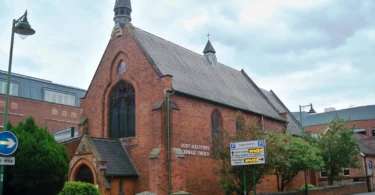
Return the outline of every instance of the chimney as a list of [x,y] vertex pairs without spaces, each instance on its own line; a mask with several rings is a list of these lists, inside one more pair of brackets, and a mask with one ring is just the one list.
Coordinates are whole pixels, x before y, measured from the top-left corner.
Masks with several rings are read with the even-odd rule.
[[71,129],[71,138],[73,138],[74,137],[75,129],[74,127],[69,128]]
[[327,107],[329,108],[325,108],[324,111],[325,112],[337,111],[336,110],[334,107]]

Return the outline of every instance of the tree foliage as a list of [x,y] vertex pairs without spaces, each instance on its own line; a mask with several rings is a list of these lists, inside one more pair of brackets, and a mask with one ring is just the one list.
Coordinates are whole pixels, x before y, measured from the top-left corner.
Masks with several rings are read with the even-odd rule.
[[93,184],[89,183],[79,182],[66,182],[63,189],[59,194],[60,195],[100,195],[98,188],[96,188]]
[[323,161],[320,155],[320,150],[316,147],[303,139],[298,137],[294,137],[288,133],[284,134],[280,133],[267,133],[267,138],[268,142],[274,146],[277,154],[273,156],[273,158],[269,159],[269,164],[274,169],[273,173],[276,177],[277,181],[277,187],[278,191],[283,191],[284,189],[300,171],[311,169],[319,169],[323,167]]
[[49,132],[44,128],[38,127],[32,117],[31,117],[20,123],[15,127],[9,124],[8,128],[18,137],[18,148],[15,153],[16,162],[14,166],[7,166],[5,175],[6,183],[6,194],[28,194],[32,195],[41,194],[58,194],[62,189],[67,178],[69,160],[66,148],[59,144]]
[[337,115],[328,125],[328,130],[324,132],[318,134],[317,144],[322,152],[322,157],[325,164],[323,171],[327,172],[327,177],[329,185],[333,185],[333,181],[340,181],[342,178],[342,168],[358,168],[360,167],[358,163],[359,161],[358,154],[360,153],[360,149],[357,141],[354,136],[353,127],[349,127],[346,121],[342,119]]
[[[212,157],[214,158],[215,165],[219,170],[221,181],[221,185],[226,195],[227,194],[243,194],[244,183],[243,182],[243,171],[245,171],[247,180],[246,185],[249,192],[253,189],[253,185],[252,170],[250,166],[231,166],[231,160],[229,144],[231,142],[235,142],[264,139],[265,137],[263,132],[261,128],[255,125],[246,125],[242,117],[240,115],[237,119],[241,130],[234,134],[231,134],[224,130],[220,130],[217,134],[212,137],[213,149],[213,153]],[[256,183],[260,183],[263,177],[271,171],[270,166],[266,164],[267,165],[253,165],[256,166]],[[267,157],[273,156],[272,148],[267,146]]]

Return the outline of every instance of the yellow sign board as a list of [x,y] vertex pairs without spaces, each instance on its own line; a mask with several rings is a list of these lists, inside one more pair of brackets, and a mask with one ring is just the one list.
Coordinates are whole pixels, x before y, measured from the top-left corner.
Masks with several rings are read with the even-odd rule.
[[252,153],[262,153],[263,152],[263,148],[252,148],[247,150],[249,151],[247,152]]
[[258,158],[245,158],[244,161],[246,163],[258,162]]

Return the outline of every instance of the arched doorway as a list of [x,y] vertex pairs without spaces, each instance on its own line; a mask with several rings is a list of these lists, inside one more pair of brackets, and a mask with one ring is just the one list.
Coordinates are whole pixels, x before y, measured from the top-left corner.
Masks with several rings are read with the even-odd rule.
[[90,183],[94,184],[94,177],[91,170],[88,166],[83,164],[84,165],[81,165],[77,171],[77,172],[75,176],[75,181],[78,181]]

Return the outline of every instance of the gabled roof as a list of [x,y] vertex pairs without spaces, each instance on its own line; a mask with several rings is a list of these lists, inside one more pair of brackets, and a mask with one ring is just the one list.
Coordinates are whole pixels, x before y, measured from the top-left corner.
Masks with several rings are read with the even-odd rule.
[[261,89],[262,91],[268,99],[273,105],[277,111],[281,114],[282,113],[286,113],[288,117],[287,118],[288,123],[287,126],[287,131],[292,134],[294,135],[301,136],[302,134],[302,130],[301,126],[295,117],[272,90],[270,91],[264,90],[266,89]]
[[99,160],[106,161],[106,169],[105,174],[108,176],[139,176],[138,172],[130,158],[127,152],[123,146],[121,141],[119,140],[99,138],[91,138],[86,136],[94,146],[99,156]]
[[213,67],[207,59],[203,56],[142,30],[138,28],[134,27],[134,36],[137,43],[151,64],[159,75],[159,76],[172,75],[172,87],[178,93],[189,95],[239,109],[244,110],[280,121],[286,122],[277,112],[268,101],[260,90],[256,85],[246,74],[243,70],[239,71],[218,62],[218,67]]
[[305,127],[308,126],[312,126],[317,125],[326,124],[333,120],[336,115],[345,120],[355,121],[360,120],[375,120],[375,105],[369,105],[367,106],[363,106],[350,108],[327,112],[314,114],[307,115],[306,117],[303,117],[303,124]]

